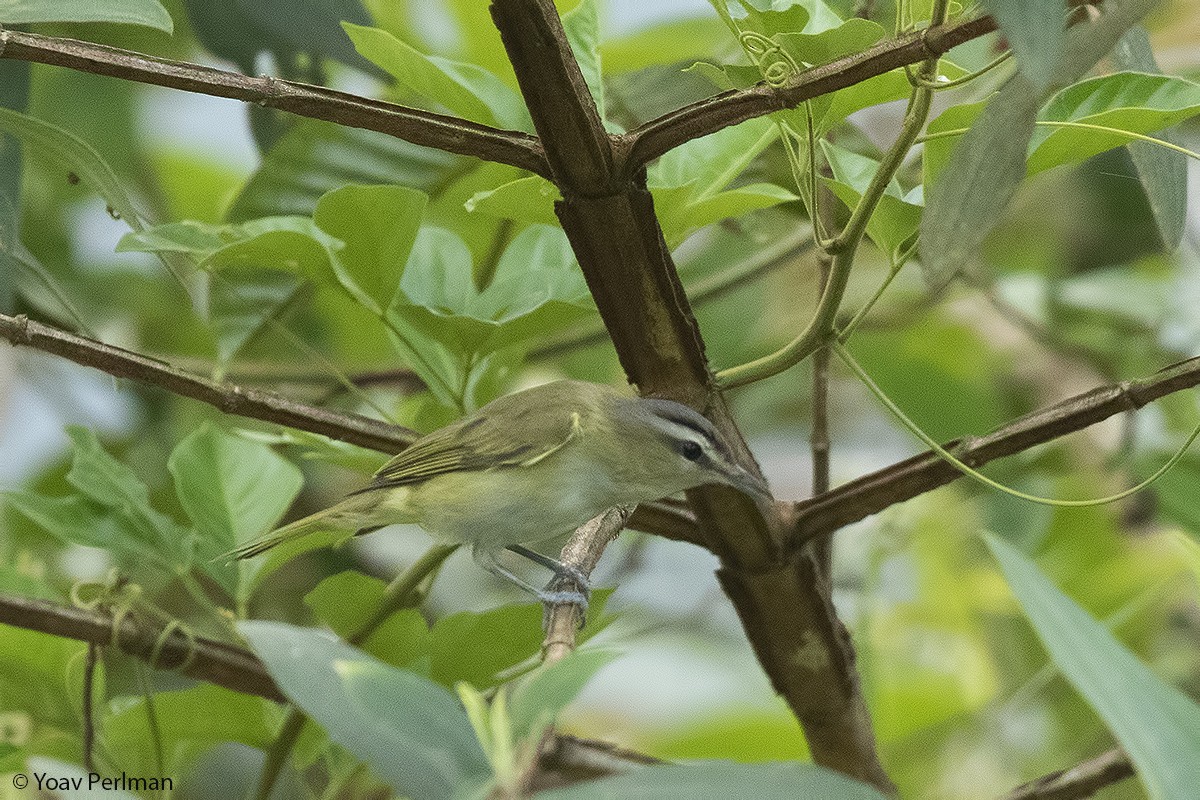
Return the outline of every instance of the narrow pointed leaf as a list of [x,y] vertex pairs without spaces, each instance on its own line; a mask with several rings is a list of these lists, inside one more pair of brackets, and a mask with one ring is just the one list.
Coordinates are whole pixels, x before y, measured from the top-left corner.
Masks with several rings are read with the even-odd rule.
[[1200,706],[1177,690],[1162,681],[1103,626],[1058,589],[1024,554],[1003,540],[989,535],[986,540],[1002,569],[1008,583],[1057,667],[1102,719],[1130,756],[1151,800],[1191,800],[1200,784]]

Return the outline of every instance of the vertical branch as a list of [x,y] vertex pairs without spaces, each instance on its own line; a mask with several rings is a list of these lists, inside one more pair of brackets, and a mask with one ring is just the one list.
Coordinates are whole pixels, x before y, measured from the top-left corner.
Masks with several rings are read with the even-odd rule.
[[[625,371],[643,394],[666,396],[701,409],[737,448],[737,457],[749,469],[758,469],[716,387],[705,356],[704,344],[665,242],[645,183],[644,164],[628,165],[630,140],[608,138],[573,57],[551,0],[492,0],[491,12],[509,55],[563,200],[555,206]],[[870,783],[888,793],[895,792],[879,761],[849,637],[819,585],[819,571],[809,551],[796,552],[782,546],[794,521],[785,505],[757,506],[751,498],[726,487],[703,487],[688,493],[704,544],[721,558],[718,580],[733,603],[763,669],[803,725],[816,762]]]

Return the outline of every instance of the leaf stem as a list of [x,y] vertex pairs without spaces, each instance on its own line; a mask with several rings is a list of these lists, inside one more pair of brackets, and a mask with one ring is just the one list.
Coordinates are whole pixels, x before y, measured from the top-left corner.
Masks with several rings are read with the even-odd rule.
[[1149,477],[1132,487],[1117,493],[1095,499],[1060,499],[1031,495],[1004,485],[980,473],[956,457],[925,432],[890,399],[842,344],[835,342],[832,346],[835,352],[851,371],[886,408],[911,432],[941,458],[967,476],[985,485],[1031,503],[1056,507],[1089,507],[1103,505],[1123,499],[1140,491],[1155,482],[1174,466],[1185,454],[1191,445],[1200,435],[1200,425],[1196,426],[1180,448],[1157,470]]
[[[715,377],[722,390],[743,385],[773,376],[798,363],[829,342],[832,336],[834,322],[847,286],[856,254],[870,220],[886,190],[917,138],[928,117],[933,95],[932,89],[917,84],[913,89],[900,133],[884,157],[843,230],[825,249],[833,258],[828,279],[813,316],[805,330],[791,342],[775,352],[746,363],[720,371]],[[938,56],[923,61],[919,74],[928,81],[936,74]],[[939,25],[945,18],[947,0],[937,0],[934,5],[931,25]]]

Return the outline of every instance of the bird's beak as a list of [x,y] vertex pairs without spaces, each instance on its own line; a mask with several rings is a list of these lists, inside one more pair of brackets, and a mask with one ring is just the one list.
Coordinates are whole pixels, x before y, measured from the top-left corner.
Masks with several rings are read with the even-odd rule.
[[748,470],[739,465],[734,467],[728,476],[730,485],[745,493],[753,498],[767,502],[773,502],[774,499],[765,480],[753,474]]

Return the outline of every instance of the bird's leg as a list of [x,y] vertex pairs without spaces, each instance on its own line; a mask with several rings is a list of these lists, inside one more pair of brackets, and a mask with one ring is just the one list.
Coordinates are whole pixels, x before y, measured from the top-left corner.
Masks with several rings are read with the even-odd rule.
[[589,588],[587,578],[578,570],[541,554],[515,544],[508,549],[552,570],[555,576],[545,590],[539,590],[514,574],[499,563],[496,551],[476,546],[472,551],[474,559],[483,568],[529,593],[545,604],[576,604],[585,615],[587,609]]
[[553,605],[576,605],[579,609],[579,628],[584,627],[590,598],[590,583],[588,578],[582,571],[575,567],[520,545],[511,545],[507,549],[551,570],[555,575],[538,596],[545,605],[546,617],[543,625],[548,624],[550,610]]

